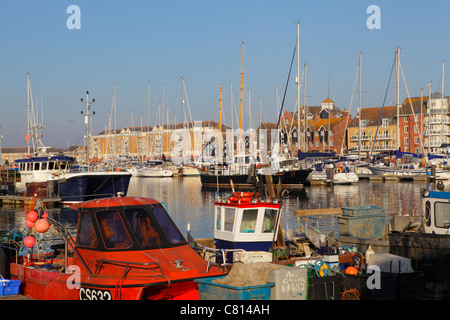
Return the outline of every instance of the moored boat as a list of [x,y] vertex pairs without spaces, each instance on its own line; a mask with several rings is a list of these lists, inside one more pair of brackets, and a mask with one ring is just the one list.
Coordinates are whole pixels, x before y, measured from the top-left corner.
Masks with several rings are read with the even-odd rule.
[[[24,241],[23,261],[17,261],[10,264],[11,279],[21,280],[21,293],[28,297],[45,300],[50,299],[79,300],[77,299],[115,300],[198,299],[197,283],[193,279],[223,275],[224,270],[216,267],[207,268],[207,264],[187,243],[162,204],[155,200],[146,198],[114,197],[115,198],[98,199],[80,203],[74,206],[78,212],[78,225],[76,239],[72,238],[62,225],[50,217],[44,218],[45,214],[42,208],[34,208],[38,216]],[[64,240],[63,250],[48,256],[41,253],[38,259],[33,258],[34,240],[29,238],[38,231],[39,220],[47,220],[58,232]]]
[[448,283],[450,282],[450,275],[448,272],[450,265],[450,192],[446,191],[431,191],[423,189],[421,195],[423,198],[423,213],[421,217],[403,216],[394,216],[391,222],[389,236],[389,240],[390,252],[402,256],[410,258],[413,262],[416,269],[424,273],[424,283],[422,291],[425,297],[436,299],[450,299]]
[[73,157],[63,156],[53,156],[49,157],[35,157],[15,160],[15,163],[21,176],[21,180],[16,182],[16,190],[20,193],[26,193],[28,188],[34,184],[42,184],[45,190],[44,197],[56,197],[61,198],[61,202],[66,203],[73,203],[98,198],[110,197],[118,194],[125,195],[127,194],[131,173],[124,171],[91,170],[86,167],[79,166]]
[[134,176],[137,177],[172,177],[174,173],[170,170],[166,169],[162,167],[148,167],[142,166],[144,167],[133,167],[127,170]]

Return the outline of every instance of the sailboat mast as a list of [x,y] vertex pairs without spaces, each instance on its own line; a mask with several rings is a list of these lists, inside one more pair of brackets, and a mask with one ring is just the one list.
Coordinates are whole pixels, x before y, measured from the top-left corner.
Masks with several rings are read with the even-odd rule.
[[304,151],[307,152],[307,132],[306,117],[307,113],[306,108],[306,89],[307,71],[307,63],[305,63],[304,66],[304,95],[303,112],[304,130]]
[[146,148],[147,154],[146,158],[149,159],[150,155],[150,139],[149,120],[150,102],[150,80],[148,80],[147,100],[147,135],[146,133],[147,139],[147,143]]
[[441,83],[442,87],[441,88],[441,130],[440,128],[441,134],[441,145],[447,141],[444,141],[444,107],[446,107],[446,103],[444,103],[444,61],[442,61],[442,66]]
[[222,126],[222,85],[220,85],[220,90],[219,107],[219,129],[221,132]]
[[[218,142],[221,142],[222,140],[222,100],[222,85],[220,85],[219,96],[219,123],[218,127],[219,133],[221,136],[221,137],[218,137]],[[223,148],[221,143],[219,146],[218,144],[218,159],[220,163],[223,158],[222,157],[222,152]]]
[[400,131],[399,124],[400,104],[399,85],[400,58],[400,47],[397,47],[396,54],[396,78],[397,98],[397,144],[396,148],[399,152],[400,150]]
[[330,127],[331,109],[330,91],[331,80],[331,76],[329,77],[328,94],[328,133],[327,140],[328,152],[330,152]]
[[30,90],[31,92],[30,83],[30,76],[28,72],[27,75],[27,133],[26,137],[27,143],[27,154],[30,155],[30,145],[31,133],[30,129],[31,125],[31,120],[30,101]]
[[[244,41],[242,41],[242,49],[241,68],[241,74],[240,93],[240,115],[239,130],[243,129],[242,128],[242,119],[243,101],[243,84],[244,80],[243,69],[243,63],[244,45]],[[241,138],[241,134],[240,132],[240,136]]]
[[301,130],[300,123],[300,56],[299,39],[300,27],[300,23],[298,20],[297,25],[297,116],[298,120],[297,139],[298,149],[300,149],[300,134]]
[[360,52],[359,57],[359,97],[358,108],[359,122],[358,120],[359,125],[358,134],[359,132],[359,137],[358,142],[359,140],[358,153],[358,160],[361,161],[361,83],[362,63],[362,52]]

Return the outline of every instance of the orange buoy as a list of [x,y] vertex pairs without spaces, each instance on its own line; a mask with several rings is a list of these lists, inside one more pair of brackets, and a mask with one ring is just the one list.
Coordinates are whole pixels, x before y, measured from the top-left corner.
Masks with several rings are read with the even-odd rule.
[[24,240],[24,245],[29,248],[33,247],[35,243],[35,238],[32,236],[27,236]]
[[27,213],[27,220],[31,221],[32,222],[36,222],[36,221],[38,218],[38,213],[35,211],[33,210]]
[[30,220],[27,219],[25,224],[27,224],[25,225],[29,228],[33,228],[35,224],[35,223],[30,221]]
[[358,270],[354,267],[352,266],[350,266],[346,268],[345,273],[345,274],[356,275],[358,274]]
[[40,233],[44,233],[48,230],[50,226],[47,220],[45,219],[40,219],[36,221],[34,226],[36,231]]

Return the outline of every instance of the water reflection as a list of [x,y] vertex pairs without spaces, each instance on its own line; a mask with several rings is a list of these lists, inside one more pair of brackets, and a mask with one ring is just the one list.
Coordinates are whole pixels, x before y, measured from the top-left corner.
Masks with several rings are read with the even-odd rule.
[[[383,212],[389,215],[396,214],[422,215],[422,200],[420,196],[420,189],[425,188],[434,189],[434,185],[426,182],[384,182],[361,180],[356,184],[352,185],[320,186],[305,187],[304,192],[299,195],[289,196],[285,201],[282,220],[283,228],[287,226],[292,229],[296,228],[299,222],[293,211],[300,209],[333,208],[346,206],[375,205],[382,207]],[[188,222],[195,237],[213,237],[213,209],[217,191],[203,191],[199,177],[169,178],[133,178],[131,180],[128,195],[133,196],[153,198],[166,204],[170,215],[185,236]],[[13,229],[25,227],[26,214],[30,208],[4,206],[0,208],[0,229]],[[75,235],[77,216],[76,212],[67,208],[50,208],[46,211],[70,230]],[[219,190],[221,196],[227,196],[231,192]],[[450,183],[445,181],[446,190],[450,190]],[[48,231],[46,237],[54,237]],[[333,223],[329,219],[325,224]]]

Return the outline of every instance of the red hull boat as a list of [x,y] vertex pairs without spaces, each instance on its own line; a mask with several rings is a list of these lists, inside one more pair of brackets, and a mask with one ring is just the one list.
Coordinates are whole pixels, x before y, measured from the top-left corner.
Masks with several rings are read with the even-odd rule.
[[[143,198],[120,197],[97,200],[93,200],[76,205],[78,212],[78,225],[76,239],[72,239],[64,227],[50,217],[46,218],[61,234],[65,241],[63,253],[46,256],[40,255],[39,259],[27,259],[10,265],[11,278],[21,280],[21,291],[24,295],[35,299],[56,300],[115,300],[198,299],[197,283],[193,279],[222,275],[227,271],[216,266],[209,266],[187,243],[161,203],[151,199]],[[29,229],[32,234],[37,230],[37,225]],[[38,217],[42,218],[43,213],[41,209]],[[30,251],[34,247],[28,244]]]

